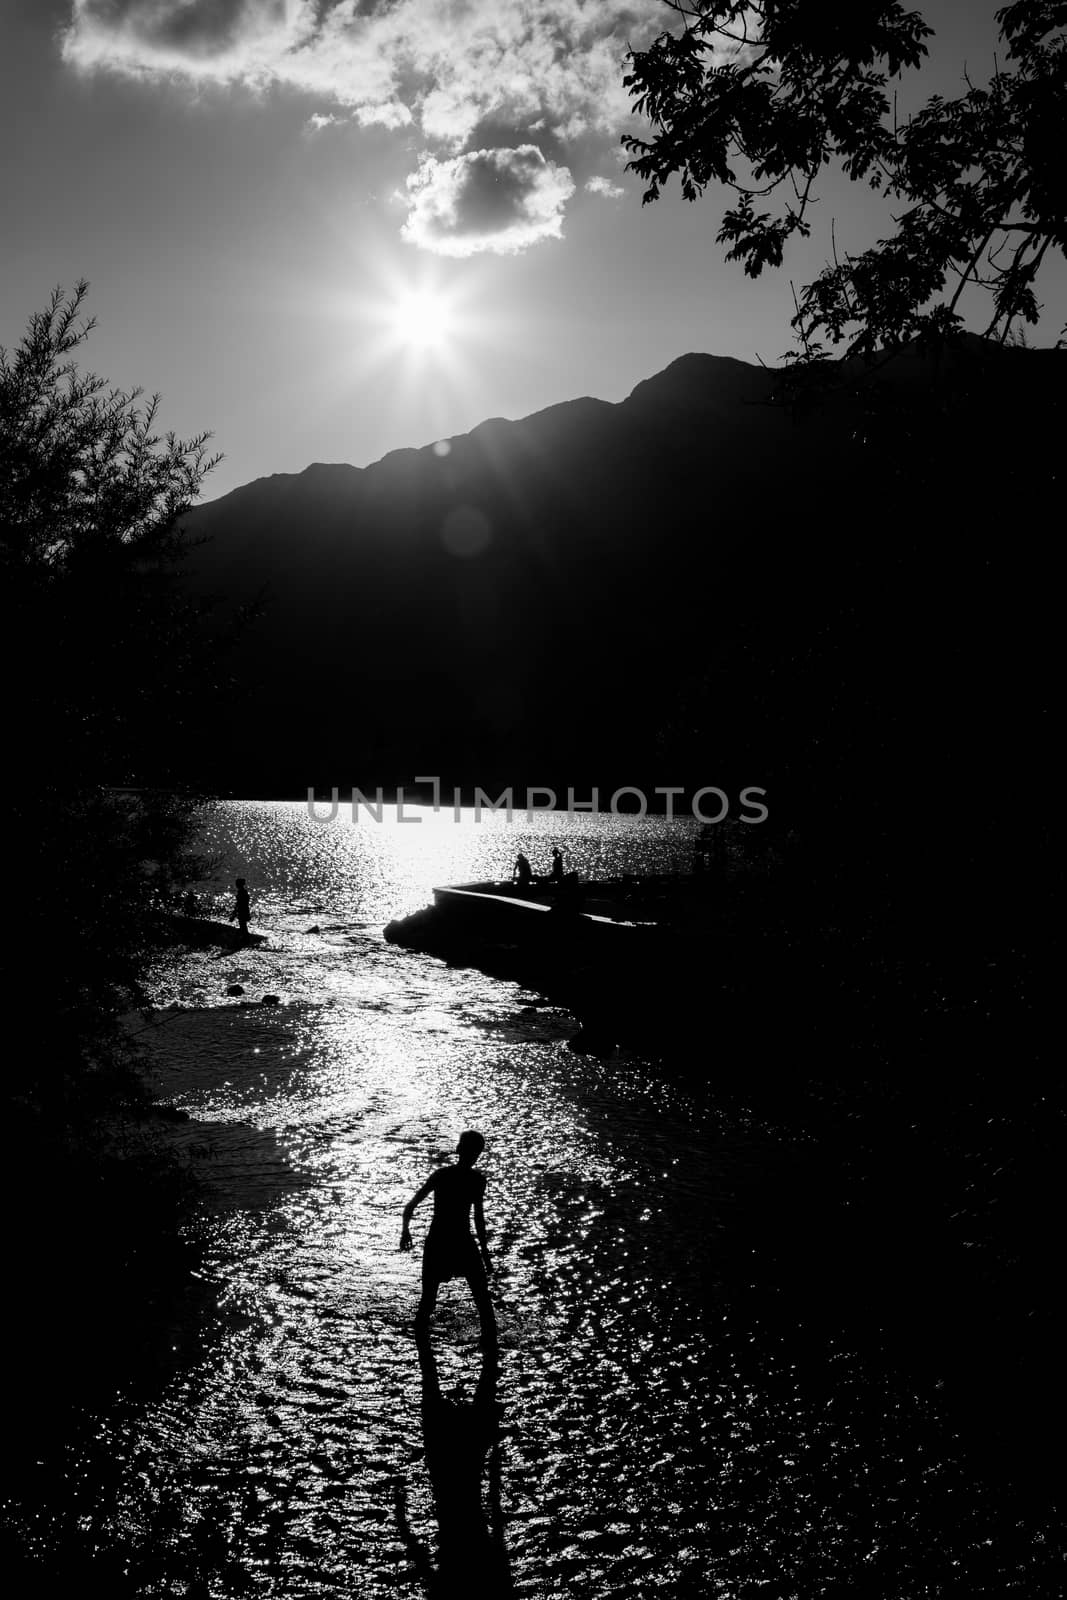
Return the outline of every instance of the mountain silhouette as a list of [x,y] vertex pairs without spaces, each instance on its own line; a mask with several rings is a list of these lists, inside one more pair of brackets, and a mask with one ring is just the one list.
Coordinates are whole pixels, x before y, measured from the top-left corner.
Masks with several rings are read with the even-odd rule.
[[802,448],[787,418],[759,403],[770,395],[774,374],[733,360],[690,354],[614,405],[588,398],[560,404],[519,421],[489,420],[463,435],[416,450],[396,450],[368,468],[315,464],[301,473],[261,479],[197,510],[189,520],[197,582],[232,605],[263,599],[262,617],[248,630],[236,663],[244,700],[228,750],[246,781],[304,785],[317,775],[397,782],[418,769],[539,783],[569,768],[581,782],[602,767],[631,771],[661,681],[688,670],[695,639],[685,631],[709,621],[716,568],[746,539],[745,504],[756,488],[770,508],[760,460],[767,451],[787,461]]
[[[1003,776],[990,811],[989,769],[1025,768],[1043,737],[1052,672],[1044,653],[1050,590],[1034,581],[1032,562],[1061,449],[1066,351],[1003,348],[965,337],[953,349],[904,351],[886,364],[838,363],[798,375],[704,354],[683,355],[616,404],[582,397],[516,421],[488,420],[465,435],[391,453],[367,468],[322,464],[256,481],[196,510],[187,520],[194,582],[226,609],[262,600],[230,663],[232,688],[207,707],[185,770],[228,791],[302,794],[308,785],[396,785],[424,773],[470,787],[777,783],[792,816],[816,816],[856,848],[907,833],[924,871],[945,856],[949,825],[903,824],[919,792],[948,796],[957,840],[975,814],[1006,821]],[[955,852],[963,863],[990,852],[987,827]]]

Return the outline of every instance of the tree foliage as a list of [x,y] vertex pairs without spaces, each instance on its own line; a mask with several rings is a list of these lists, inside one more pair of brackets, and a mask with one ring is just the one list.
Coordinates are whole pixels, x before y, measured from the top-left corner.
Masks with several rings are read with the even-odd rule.
[[203,608],[185,594],[180,523],[216,459],[206,454],[207,435],[185,440],[157,431],[158,397],[142,405],[140,391],[122,392],[78,368],[74,355],[94,326],[82,316],[88,286],[80,282],[69,297],[58,288],[13,351],[0,349],[0,563],[3,569],[3,637],[10,706],[7,734],[10,774],[7,804],[18,939],[11,961],[21,1003],[47,1018],[44,1043],[16,1086],[42,1102],[116,1064],[116,1015],[141,997],[142,974],[163,926],[162,917],[198,867],[190,848],[190,828],[200,797],[179,792],[167,764],[167,738],[214,682],[217,662],[204,652]]
[[79,370],[72,356],[95,325],[81,318],[88,288],[82,281],[68,298],[57,288],[45,310],[35,314],[14,353],[0,349],[0,552],[9,614],[8,647],[18,652],[8,669],[18,679],[31,661],[32,676],[23,686],[20,748],[33,751],[32,771],[37,781],[137,783],[163,775],[161,726],[172,729],[198,691],[201,609],[185,595],[180,582],[183,542],[179,525],[217,459],[206,456],[207,434],[186,441],[156,432],[159,396],[141,405],[141,392],[110,389],[101,378]]
[[169,432],[163,440],[153,432],[160,399],[156,394],[143,411],[136,406],[142,391],[108,390],[102,378],[80,372],[69,356],[87,337],[96,319],[77,324],[89,289],[83,280],[68,299],[57,287],[46,310],[32,315],[27,332],[12,356],[0,348],[0,525],[5,560],[54,570],[74,560],[84,547],[106,544],[174,552],[176,519],[191,506],[206,472],[219,460],[205,457],[207,433],[184,443]]
[[[26,1515],[38,1525],[37,1481],[25,1472],[100,1384],[131,1381],[165,1321],[173,1328],[197,1247],[185,1230],[196,1187],[164,1139],[124,1016],[145,1000],[145,978],[168,933],[167,915],[188,882],[203,873],[191,842],[203,797],[179,789],[168,739],[218,679],[218,655],[183,581],[181,521],[212,465],[203,435],[187,442],[157,430],[158,402],[117,390],[78,368],[75,355],[93,326],[83,318],[86,284],[68,296],[57,289],[12,351],[0,350],[0,633],[7,686],[5,821],[7,914],[3,987],[23,1042],[4,1075],[9,1152],[3,1173],[5,1210],[20,1214],[12,1245],[13,1270],[24,1291],[12,1360],[27,1380],[11,1411],[11,1504],[25,1494]],[[92,1302],[93,1317],[71,1346],[69,1307]]]
[[717,236],[750,277],[781,264],[790,238],[809,236],[816,183],[827,167],[838,162],[848,176],[899,203],[894,232],[857,255],[833,260],[798,296],[793,325],[808,356],[845,341],[853,354],[949,333],[962,325],[960,298],[969,284],[982,286],[991,296],[987,335],[1004,339],[1016,322],[1037,323],[1036,279],[1049,250],[1067,251],[1067,187],[1062,158],[1063,129],[1067,124],[1067,3],[1063,0],[1019,0],[995,13],[1007,53],[985,86],[970,84],[956,100],[933,96],[915,116],[897,126],[887,90],[889,79],[922,63],[931,31],[919,14],[892,0],[855,0],[847,6],[822,6],[814,0],[668,0],[683,26],[632,55],[625,84],[651,127],[651,137],[626,136],[630,168],[647,183],[643,201],[654,201],[672,176],[692,202],[713,182],[733,192]]

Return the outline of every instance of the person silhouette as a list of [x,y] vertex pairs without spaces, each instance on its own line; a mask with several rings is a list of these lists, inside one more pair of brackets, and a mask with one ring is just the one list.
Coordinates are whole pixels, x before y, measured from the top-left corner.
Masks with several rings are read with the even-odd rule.
[[557,848],[553,848],[552,853],[552,864],[549,875],[550,881],[555,884],[562,883],[564,875],[563,868],[563,859],[561,851]]
[[513,870],[512,879],[520,891],[528,890],[532,882],[532,869],[526,856],[521,851],[516,858]]
[[250,901],[245,879],[239,876],[235,881],[236,896],[234,909],[230,916],[229,921],[237,921],[242,939],[247,939],[250,910]]
[[[399,1248],[403,1251],[411,1251],[410,1220],[416,1208],[432,1192],[434,1196],[434,1210],[423,1251],[421,1296],[415,1319],[416,1336],[426,1336],[440,1284],[460,1276],[466,1279],[479,1314],[483,1348],[495,1348],[497,1339],[496,1321],[487,1283],[490,1264],[483,1204],[487,1177],[473,1168],[486,1145],[481,1133],[469,1129],[461,1134],[457,1147],[457,1163],[438,1168],[405,1206]],[[472,1207],[478,1244],[470,1233],[469,1222]]]

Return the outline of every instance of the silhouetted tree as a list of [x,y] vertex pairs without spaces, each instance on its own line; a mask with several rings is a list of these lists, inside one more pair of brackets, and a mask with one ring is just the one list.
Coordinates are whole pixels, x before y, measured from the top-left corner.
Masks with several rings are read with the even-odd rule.
[[155,433],[159,397],[139,406],[141,395],[107,388],[102,378],[80,372],[71,356],[92,331],[93,321],[79,322],[88,287],[80,282],[69,299],[57,288],[46,310],[32,316],[26,335],[12,355],[0,348],[0,547],[11,632],[22,655],[10,661],[31,726],[17,718],[27,746],[34,746],[34,777],[138,783],[160,775],[160,718],[172,733],[193,691],[188,669],[197,661],[199,609],[183,595],[178,579],[183,543],[179,525],[217,459],[205,456],[206,434],[188,441]]
[[[3,568],[3,636],[10,709],[7,728],[12,901],[20,932],[11,959],[21,1004],[40,1004],[45,1035],[11,1088],[56,1103],[92,1081],[87,1066],[115,1065],[115,1015],[140,994],[140,977],[161,926],[160,916],[195,869],[188,840],[197,798],[174,790],[165,742],[214,677],[214,661],[204,658],[201,607],[185,596],[181,581],[182,538],[178,525],[216,459],[206,455],[206,434],[187,441],[156,433],[158,398],[141,406],[139,390],[127,394],[78,369],[73,356],[94,325],[81,319],[88,286],[82,281],[68,297],[58,288],[12,353],[0,348],[0,562]],[[42,950],[59,946],[62,958],[42,961]]]
[[[1067,109],[1067,5],[1061,0],[1023,0],[996,13],[1007,53],[988,82],[951,101],[937,96],[898,126],[886,87],[891,76],[921,66],[930,30],[920,15],[891,0],[833,7],[794,0],[668,0],[681,26],[632,56],[627,83],[652,132],[624,140],[651,202],[673,176],[691,201],[715,183],[731,193],[718,238],[751,277],[782,264],[788,240],[808,235],[819,176],[834,164],[898,204],[895,224],[872,248],[830,263],[796,298],[797,350],[772,399],[803,421],[836,430],[841,446],[829,480],[798,485],[797,513],[825,503],[835,509],[804,542],[796,605],[755,627],[737,623],[716,667],[718,703],[743,679],[752,702],[778,731],[780,815],[803,819],[808,871],[822,883],[836,879],[864,905],[891,894],[907,917],[919,903],[970,928],[1023,915],[1028,885],[1003,845],[1014,823],[1009,784],[989,795],[982,768],[992,748],[1006,773],[1024,769],[1049,708],[1041,595],[1004,529],[1018,522],[1019,496],[1055,496],[1062,385],[1060,352],[1005,349],[1014,327],[1037,321],[1036,275],[1049,252],[1067,247],[1067,197],[1057,136]],[[992,296],[986,340],[962,340],[962,296],[977,284]],[[953,800],[924,807],[915,803],[916,784]],[[795,559],[788,537],[774,553],[777,569]],[[703,722],[714,727],[714,701],[708,698]],[[835,345],[857,359],[829,360]]]
[[[98,1385],[135,1377],[161,1321],[174,1321],[196,1248],[181,1227],[191,1191],[188,1177],[161,1141],[122,1015],[143,998],[146,972],[166,932],[165,912],[198,869],[190,844],[200,798],[176,788],[166,741],[217,677],[214,647],[206,649],[203,610],[183,592],[179,522],[212,465],[203,435],[188,442],[156,434],[157,403],[109,388],[72,359],[93,325],[81,319],[87,285],[79,283],[70,297],[57,289],[13,351],[0,350],[0,628],[7,693],[5,998],[22,1038],[5,1071],[4,1210],[13,1217],[8,1266],[23,1288],[11,1359],[24,1381],[10,1408],[7,1500],[28,1496],[27,1516],[37,1515],[27,1461],[49,1453],[49,1436]],[[74,1326],[70,1308],[90,1305],[93,1313]]]
[[647,182],[644,202],[655,200],[673,175],[690,201],[715,182],[737,196],[723,216],[718,238],[751,277],[781,264],[788,239],[810,234],[809,214],[818,177],[831,162],[903,206],[891,234],[858,255],[831,262],[798,297],[794,325],[807,355],[821,354],[820,336],[860,354],[960,327],[959,301],[968,284],[982,284],[993,296],[987,334],[1005,338],[1015,319],[1037,322],[1036,278],[1048,251],[1067,249],[1067,191],[1060,148],[1067,112],[1067,7],[1062,0],[1020,0],[996,13],[1009,66],[953,101],[934,95],[916,115],[897,126],[886,90],[888,78],[920,65],[931,30],[919,14],[889,0],[826,7],[799,0],[666,0],[683,25],[632,56],[625,84],[652,126],[651,137],[626,136],[631,169]]

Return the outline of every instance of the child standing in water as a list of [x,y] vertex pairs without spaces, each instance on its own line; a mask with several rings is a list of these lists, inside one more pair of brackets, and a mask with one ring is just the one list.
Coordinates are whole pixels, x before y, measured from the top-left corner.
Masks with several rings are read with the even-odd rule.
[[[432,1192],[434,1196],[434,1211],[423,1252],[422,1271],[422,1293],[415,1321],[416,1336],[426,1337],[440,1284],[460,1276],[466,1279],[479,1313],[483,1347],[495,1347],[497,1339],[496,1320],[488,1289],[489,1257],[483,1203],[486,1185],[485,1174],[475,1170],[475,1164],[485,1147],[484,1137],[471,1129],[459,1137],[456,1163],[436,1170],[405,1207],[399,1249],[411,1251],[410,1221],[415,1209]],[[472,1207],[477,1240],[471,1234],[469,1224]]]

